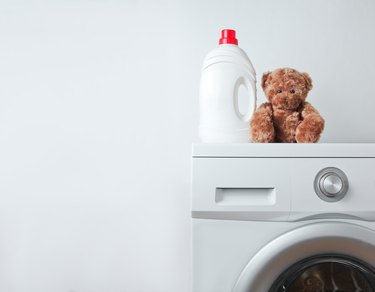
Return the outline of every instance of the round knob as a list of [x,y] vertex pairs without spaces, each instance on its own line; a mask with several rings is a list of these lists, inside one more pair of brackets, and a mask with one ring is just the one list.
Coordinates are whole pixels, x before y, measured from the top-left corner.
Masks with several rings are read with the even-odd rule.
[[315,177],[314,186],[315,191],[320,198],[328,202],[335,202],[341,200],[346,194],[348,190],[349,186],[347,177],[344,172],[337,168],[330,167],[321,170]]
[[334,174],[328,174],[328,175],[324,177],[321,181],[322,181],[322,187],[326,192],[327,193],[331,195],[335,195],[339,193],[341,190],[343,186],[343,183],[341,179],[338,175]]

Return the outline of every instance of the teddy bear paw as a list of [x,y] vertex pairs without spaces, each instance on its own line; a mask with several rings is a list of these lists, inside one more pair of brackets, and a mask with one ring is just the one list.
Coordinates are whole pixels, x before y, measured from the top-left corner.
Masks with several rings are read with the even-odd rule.
[[297,142],[298,143],[314,143],[318,142],[323,129],[324,123],[319,120],[316,121],[312,120],[308,121],[310,122],[306,121],[303,122],[297,127],[296,132],[295,138]]

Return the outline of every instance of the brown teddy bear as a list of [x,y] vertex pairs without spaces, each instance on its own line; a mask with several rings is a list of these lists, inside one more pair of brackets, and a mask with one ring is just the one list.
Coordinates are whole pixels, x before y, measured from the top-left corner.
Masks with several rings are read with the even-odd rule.
[[324,128],[324,120],[316,109],[312,105],[305,101],[308,93],[312,88],[312,81],[310,77],[307,73],[301,73],[294,69],[290,68],[281,68],[268,73],[264,73],[262,79],[262,87],[267,98],[268,102],[262,104],[255,112],[250,123],[251,129],[251,135],[253,142],[264,143],[278,142],[285,143],[314,143],[318,141]]

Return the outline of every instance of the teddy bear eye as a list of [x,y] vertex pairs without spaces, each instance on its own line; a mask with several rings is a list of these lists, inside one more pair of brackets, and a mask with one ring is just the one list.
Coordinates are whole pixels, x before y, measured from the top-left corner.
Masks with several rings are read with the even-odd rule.
[[278,88],[277,93],[281,93],[282,91],[283,90],[279,89]]
[[295,90],[293,89],[289,91],[291,92],[290,93],[294,94],[295,92]]

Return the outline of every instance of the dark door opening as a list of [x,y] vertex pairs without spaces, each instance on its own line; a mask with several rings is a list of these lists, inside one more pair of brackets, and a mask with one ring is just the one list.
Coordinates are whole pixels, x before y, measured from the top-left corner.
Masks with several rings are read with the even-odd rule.
[[375,292],[375,269],[371,266],[364,262],[344,255],[319,255],[298,262],[290,267],[279,276],[272,286],[269,292]]

